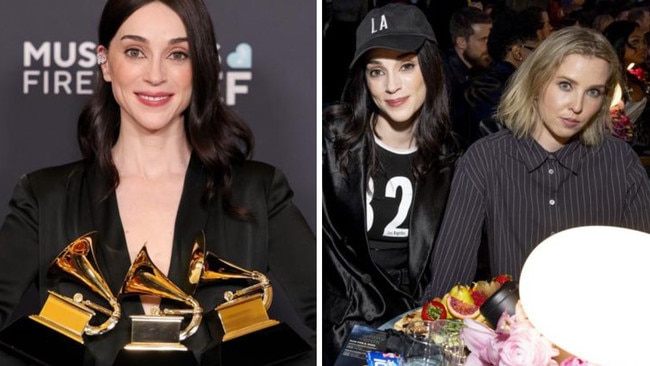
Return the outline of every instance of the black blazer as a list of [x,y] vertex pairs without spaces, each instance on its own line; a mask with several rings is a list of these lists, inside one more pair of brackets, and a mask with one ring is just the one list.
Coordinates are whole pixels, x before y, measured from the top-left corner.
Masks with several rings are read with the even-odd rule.
[[[274,290],[274,301],[269,312],[270,317],[287,322],[314,345],[316,308],[315,237],[291,199],[293,194],[283,174],[271,166],[250,160],[233,166],[232,204],[249,208],[254,216],[253,220],[245,222],[225,214],[220,198],[207,206],[200,202],[206,177],[201,162],[193,155],[188,168],[174,230],[173,256],[168,277],[184,291],[189,291],[188,272],[191,250],[195,235],[203,229],[206,239],[206,249],[241,267],[266,273],[271,279]],[[6,326],[25,289],[32,283],[36,283],[41,306],[46,299],[49,288],[69,297],[81,289],[85,297],[94,298],[90,291],[77,284],[48,278],[47,273],[51,262],[67,244],[83,234],[96,230],[98,237],[95,253],[99,268],[115,295],[120,291],[127,269],[131,266],[114,193],[109,194],[108,184],[96,165],[78,162],[62,166],[44,169],[22,177],[16,187],[10,203],[10,211],[0,231],[0,326]],[[199,358],[203,350],[221,339],[223,332],[213,309],[223,301],[223,292],[236,286],[226,283],[214,283],[199,287],[194,296],[201,304],[206,315],[197,333],[183,342]],[[122,317],[114,329],[101,336],[85,337],[87,349],[96,360],[96,365],[110,365],[119,350],[130,341],[130,315],[144,313],[138,297],[126,297],[122,302]],[[163,301],[163,307],[179,308],[184,306]],[[99,298],[95,297],[100,304],[108,305]]]
[[334,152],[334,144],[344,125],[344,121],[325,121],[323,128],[322,213],[323,257],[323,350],[325,358],[333,361],[354,324],[362,324],[375,327],[408,310],[419,306],[419,299],[429,280],[429,264],[434,242],[447,200],[453,168],[453,162],[435,164],[423,179],[416,184],[409,231],[409,269],[410,283],[414,284],[412,293],[406,293],[395,286],[378,268],[370,258],[369,245],[366,233],[365,194],[368,177],[365,162],[369,144],[374,142],[364,139],[354,147],[347,168],[347,177],[340,172]]

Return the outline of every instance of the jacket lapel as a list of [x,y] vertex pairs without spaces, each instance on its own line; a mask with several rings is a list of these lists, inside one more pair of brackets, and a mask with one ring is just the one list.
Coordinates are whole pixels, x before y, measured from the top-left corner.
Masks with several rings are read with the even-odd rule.
[[422,181],[416,187],[414,205],[411,216],[409,246],[409,272],[412,283],[420,283],[420,281],[429,268],[430,257],[439,226],[446,205],[447,195],[451,179],[452,169],[449,167],[438,168],[434,167],[427,175],[423,185]]
[[174,241],[172,259],[169,272],[169,278],[186,293],[192,295],[194,287],[189,282],[189,267],[191,260],[193,246],[197,235],[204,231],[209,216],[205,206],[201,202],[201,198],[203,194],[205,185],[205,174],[198,158],[193,154],[191,158],[185,178],[182,196],[177,214],[174,231]]
[[96,164],[91,164],[87,170],[83,190],[86,199],[78,203],[82,211],[77,215],[79,227],[98,231],[98,242],[95,247],[96,259],[101,272],[115,295],[119,293],[126,274],[131,264],[121,223],[115,193],[105,196],[109,189],[108,181],[101,173]]

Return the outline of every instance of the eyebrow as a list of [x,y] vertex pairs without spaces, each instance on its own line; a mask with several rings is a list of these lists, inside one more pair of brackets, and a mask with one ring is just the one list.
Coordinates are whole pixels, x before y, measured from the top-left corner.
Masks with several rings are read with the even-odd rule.
[[[401,60],[413,57],[418,55],[414,52],[406,52],[404,53],[400,54],[394,58],[398,59],[396,60]],[[368,64],[373,63],[377,64],[380,62],[376,61],[376,58],[371,58],[368,60]]]
[[[149,43],[149,42],[146,38],[136,35],[125,35],[120,38],[120,40],[125,40],[127,39],[136,41],[144,43]],[[186,37],[177,37],[179,38],[174,38],[169,41],[169,44],[180,44],[178,43],[188,42],[188,38]]]
[[[557,75],[556,77],[568,81],[573,84],[579,84],[577,81],[569,77],[561,75]],[[597,85],[592,85],[588,87],[590,88],[602,88],[606,89],[606,85],[602,84],[595,84]]]

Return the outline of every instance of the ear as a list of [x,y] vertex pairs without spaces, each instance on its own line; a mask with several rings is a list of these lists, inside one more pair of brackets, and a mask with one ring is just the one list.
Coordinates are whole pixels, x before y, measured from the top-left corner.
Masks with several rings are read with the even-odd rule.
[[467,48],[467,40],[463,37],[456,37],[455,42],[455,46],[463,50]]
[[97,60],[102,72],[103,78],[107,83],[112,81],[110,70],[108,63],[108,58],[107,53],[108,51],[105,46],[99,45],[96,50],[97,54]]
[[515,45],[511,47],[509,51],[511,54],[513,59],[519,62],[523,61],[523,56],[521,51],[521,47],[519,45]]

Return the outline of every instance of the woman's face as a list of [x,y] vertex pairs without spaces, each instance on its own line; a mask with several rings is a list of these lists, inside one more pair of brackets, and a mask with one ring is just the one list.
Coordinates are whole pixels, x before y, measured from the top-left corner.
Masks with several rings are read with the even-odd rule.
[[173,10],[159,2],[153,2],[135,11],[120,27],[107,49],[102,46],[98,47],[98,53],[106,53],[107,61],[102,66],[104,80],[111,83],[114,96],[120,107],[122,128],[129,128],[149,134],[155,134],[175,126],[176,131],[183,128],[183,119],[182,114],[188,106],[192,95],[192,71],[189,55],[189,47],[186,30],[180,18]]
[[550,152],[557,151],[587,126],[592,119],[601,108],[606,94],[606,85],[611,71],[609,63],[601,58],[572,54],[565,58],[546,87],[542,91],[537,100],[537,110],[539,117],[534,135],[537,142]]
[[648,47],[645,41],[644,35],[640,27],[636,27],[634,31],[628,36],[625,47],[624,61],[624,66],[627,67],[630,63],[634,63],[638,65],[644,64],[647,56]]
[[426,94],[426,87],[416,54],[384,49],[370,50],[365,72],[365,80],[373,100],[380,112],[380,117],[392,123],[408,123],[413,122],[425,100]]

